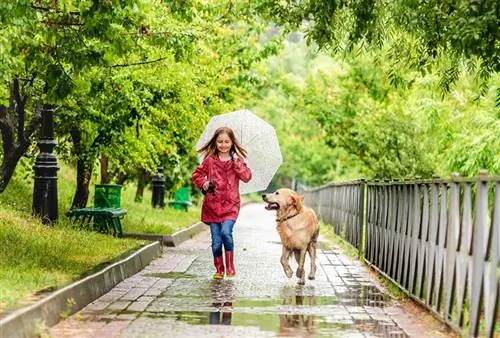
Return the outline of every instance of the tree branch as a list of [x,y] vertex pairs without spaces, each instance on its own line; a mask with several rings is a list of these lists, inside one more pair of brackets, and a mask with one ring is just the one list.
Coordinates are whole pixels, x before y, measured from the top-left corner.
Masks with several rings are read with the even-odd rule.
[[[12,127],[10,126],[8,122],[3,119],[0,119],[0,131],[2,139],[3,157],[4,161],[2,162],[5,162],[5,158],[12,150],[14,146],[14,135]],[[6,107],[0,107],[0,111],[5,109],[6,111]]]
[[[55,13],[64,13],[64,12],[57,10],[56,10],[52,8],[39,6],[32,4],[31,7],[32,8],[36,10],[41,11]],[[66,13],[74,15],[80,15],[80,12],[72,11]]]
[[134,35],[141,36],[160,35],[162,35],[166,36],[171,34],[172,33],[168,31],[154,32],[147,31],[141,30],[142,31],[134,32],[124,32],[120,34],[130,36]]
[[163,61],[163,60],[168,59],[165,57],[163,57],[155,60],[139,62],[127,64],[118,64],[110,66],[108,67],[111,68],[127,67],[132,66],[143,65],[150,64]]
[[15,106],[17,114],[17,137],[19,144],[24,138],[24,134],[25,112],[25,106],[27,99],[26,95],[23,98],[20,88],[19,84],[19,80],[16,76],[13,81],[12,90],[13,97],[15,101]]
[[46,21],[41,21],[41,22],[53,27],[55,26],[62,27],[79,26],[83,26],[83,23],[64,22]]
[[[19,161],[31,145],[31,136],[35,133],[37,128],[40,126],[41,116],[40,112],[35,112],[35,114],[31,120],[23,134],[23,138],[18,139],[18,144],[14,145],[13,139],[14,129],[5,119],[0,120],[0,130],[2,134],[4,153],[0,174],[0,193],[4,191],[13,175],[16,167]],[[0,112],[8,108],[5,107],[0,107]],[[6,144],[6,140],[11,143],[10,144]]]

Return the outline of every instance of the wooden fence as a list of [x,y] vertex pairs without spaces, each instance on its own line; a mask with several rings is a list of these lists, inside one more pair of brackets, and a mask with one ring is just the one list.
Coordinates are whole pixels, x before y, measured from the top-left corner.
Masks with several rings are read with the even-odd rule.
[[499,318],[498,312],[500,280],[500,177],[489,177],[483,172],[476,178],[462,178],[454,175],[451,179],[414,180],[410,181],[357,181],[330,184],[317,188],[304,190],[306,203],[316,210],[320,219],[333,226],[336,234],[343,237],[363,255],[366,262],[395,283],[412,298],[423,305],[456,330],[471,337],[483,336],[494,337],[496,325]]

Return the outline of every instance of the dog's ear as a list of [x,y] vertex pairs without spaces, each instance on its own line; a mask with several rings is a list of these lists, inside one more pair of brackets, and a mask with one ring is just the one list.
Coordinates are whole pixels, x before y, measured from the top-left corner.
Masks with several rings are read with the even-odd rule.
[[302,209],[302,206],[304,198],[304,195],[292,195],[293,204],[294,204],[298,212],[299,210],[299,213]]

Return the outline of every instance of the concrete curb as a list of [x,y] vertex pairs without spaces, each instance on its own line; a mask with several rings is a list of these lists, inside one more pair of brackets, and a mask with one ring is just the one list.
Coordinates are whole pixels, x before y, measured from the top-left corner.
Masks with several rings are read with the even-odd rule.
[[160,243],[156,242],[146,246],[124,259],[115,263],[92,275],[71,284],[55,292],[49,296],[29,306],[20,309],[12,313],[0,320],[0,336],[12,338],[23,337],[35,337],[41,325],[49,327],[53,326],[61,320],[61,315],[71,315],[78,311],[93,301],[106,293],[123,280],[137,273],[150,263],[150,262],[161,254],[161,248]]
[[152,234],[125,233],[123,235],[124,238],[131,238],[145,240],[156,241],[160,242],[163,246],[172,247],[178,246],[183,242],[193,237],[207,228],[205,224],[201,222],[197,222],[189,227],[170,235]]
[[[171,235],[152,234],[130,233],[123,233],[123,238],[131,238],[145,240],[155,241],[159,241],[163,246],[172,247],[177,247],[183,242],[193,237],[208,228],[208,226],[202,222],[198,222],[188,227]],[[249,202],[242,202],[241,207],[254,203],[260,203],[251,201]]]

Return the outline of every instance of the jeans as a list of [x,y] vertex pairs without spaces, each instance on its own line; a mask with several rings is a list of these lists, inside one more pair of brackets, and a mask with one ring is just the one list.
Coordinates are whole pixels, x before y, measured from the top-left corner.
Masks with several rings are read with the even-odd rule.
[[224,251],[233,251],[234,246],[232,233],[235,221],[231,220],[226,220],[221,223],[211,223],[210,227],[212,242],[212,251],[214,257],[222,256],[222,247],[224,246]]

